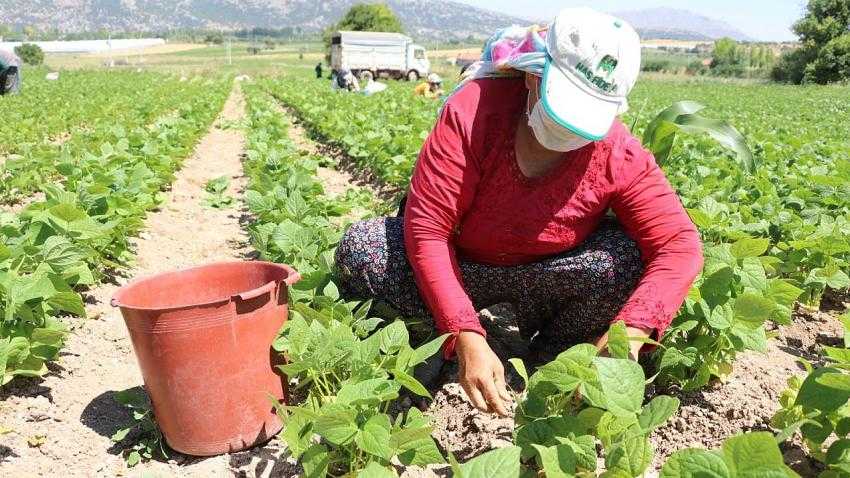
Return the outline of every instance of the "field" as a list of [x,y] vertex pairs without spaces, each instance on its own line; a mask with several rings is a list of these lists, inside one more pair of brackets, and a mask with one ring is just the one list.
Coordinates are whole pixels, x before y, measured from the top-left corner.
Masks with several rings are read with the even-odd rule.
[[[639,364],[624,357],[628,345],[621,324],[613,324],[606,354],[580,343],[546,365],[531,363],[509,306],[496,304],[480,313],[492,345],[505,364],[515,404],[512,417],[500,418],[474,410],[457,382],[457,367],[451,364],[436,383],[425,386],[414,377],[415,367],[437,352],[444,338],[365,304],[343,300],[333,278],[333,253],[347,225],[360,219],[394,214],[421,146],[435,120],[440,103],[412,96],[410,83],[390,82],[388,90],[374,97],[334,93],[310,71],[321,55],[296,46],[255,56],[233,49],[233,65],[224,64],[224,47],[157,52],[114,69],[98,69],[103,58],[48,58],[51,69],[62,69],[59,81],[43,80],[46,70],[29,70],[22,96],[0,98],[9,120],[0,125],[0,399],[0,471],[5,476],[412,476],[584,476],[627,477],[850,476],[850,351],[850,148],[848,87],[789,87],[750,82],[645,77],[631,97],[631,109],[622,119],[640,139],[658,113],[679,100],[693,100],[705,106],[702,116],[729,121],[747,140],[756,165],[748,174],[734,155],[707,135],[678,133],[663,167],[703,238],[706,264],[669,331]],[[293,265],[304,277],[290,292],[291,318],[273,347],[288,360],[282,369],[296,391],[287,406],[278,408],[284,431],[263,447],[210,458],[195,458],[169,450],[154,427],[139,371],[119,312],[109,307],[109,296],[129,279],[186,266],[231,259],[261,259]]]

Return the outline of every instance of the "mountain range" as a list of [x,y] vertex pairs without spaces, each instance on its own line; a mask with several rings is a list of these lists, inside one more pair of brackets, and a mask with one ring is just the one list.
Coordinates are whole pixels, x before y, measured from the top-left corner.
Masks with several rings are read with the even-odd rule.
[[[39,30],[51,30],[69,33],[104,30],[115,32],[142,31],[164,31],[178,29],[237,29],[257,27],[268,28],[300,27],[303,32],[317,32],[340,19],[349,8],[361,0],[51,0],[0,0],[0,24],[20,28],[32,26]],[[407,33],[418,39],[437,41],[485,38],[500,28],[514,24],[528,24],[529,20],[474,7],[451,0],[384,0],[386,4],[400,17]],[[632,23],[645,38],[666,38],[692,40],[708,40],[727,36],[740,40],[750,40],[748,36],[725,23],[683,10],[668,8],[618,12],[620,16]]]
[[[18,27],[33,26],[40,30],[57,30],[64,32],[94,31],[105,29],[112,31],[163,31],[177,29],[223,29],[300,27],[304,32],[318,32],[341,18],[350,7],[363,1],[352,0],[60,0],[0,0],[0,23]],[[386,4],[400,17],[407,33],[419,39],[438,40],[464,39],[470,36],[480,39],[507,25],[529,23],[525,20],[447,0],[385,0]]]
[[632,24],[641,34],[643,38],[655,38],[693,40],[712,40],[727,37],[740,41],[754,41],[752,38],[723,21],[714,19],[686,10],[664,7],[618,12],[613,13]]

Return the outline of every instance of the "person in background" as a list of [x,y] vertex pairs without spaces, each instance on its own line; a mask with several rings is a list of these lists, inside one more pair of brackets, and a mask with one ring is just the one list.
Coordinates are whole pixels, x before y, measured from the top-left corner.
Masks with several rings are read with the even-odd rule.
[[428,76],[426,81],[418,85],[414,89],[414,95],[433,99],[441,97],[444,93],[442,86],[442,79],[437,73],[430,73]]
[[15,94],[19,92],[21,85],[21,75],[20,68],[21,62],[18,56],[11,52],[0,49],[0,95]]
[[[520,332],[538,361],[550,360],[573,344],[594,341],[601,349],[607,342],[606,332],[613,321],[623,321],[631,340],[630,355],[636,359],[647,338],[660,338],[676,314],[704,263],[699,233],[654,158],[617,117],[628,109],[627,97],[638,79],[642,51],[637,33],[623,20],[586,8],[563,9],[548,28],[509,28],[490,39],[480,61],[469,69],[466,81],[446,100],[436,124],[420,151],[401,216],[377,218],[354,223],[345,233],[336,252],[336,279],[345,297],[368,299],[435,328],[437,334],[448,334],[443,359],[458,358],[460,383],[475,407],[506,416],[510,397],[506,390],[503,364],[489,345],[477,311],[493,304],[508,303],[513,307]],[[439,356],[426,371],[441,367]]]
[[366,80],[366,85],[362,88],[362,93],[367,96],[371,96],[387,89],[387,84],[375,81],[371,72],[367,71],[362,74],[362,79]]
[[360,86],[358,81],[354,74],[349,69],[341,69],[336,74],[336,75],[332,81],[332,87],[336,90],[344,90],[352,92],[360,92]]
[[315,67],[316,79],[321,79],[323,75],[323,69],[322,64],[320,61]]

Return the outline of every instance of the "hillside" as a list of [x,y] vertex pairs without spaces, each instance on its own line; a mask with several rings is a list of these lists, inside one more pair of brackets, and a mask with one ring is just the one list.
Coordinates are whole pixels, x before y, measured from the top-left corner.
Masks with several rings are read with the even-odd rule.
[[[358,0],[334,0],[326,1],[304,0],[1,0],[0,5],[0,23],[17,27],[34,26],[40,30],[57,29],[62,32],[95,31],[104,29],[112,31],[158,31],[182,28],[234,29],[256,27],[272,28],[299,27],[308,32],[317,32],[336,21]],[[483,39],[499,28],[516,23],[528,23],[524,20],[446,0],[386,0],[387,4],[399,15],[408,33],[417,38],[428,39],[463,39],[471,36]]]
[[641,34],[643,39],[653,39],[657,38],[685,40],[710,40],[725,37],[729,37],[739,41],[752,41],[752,38],[723,21],[714,19],[685,10],[662,7],[649,9],[617,12],[615,14],[631,23]]

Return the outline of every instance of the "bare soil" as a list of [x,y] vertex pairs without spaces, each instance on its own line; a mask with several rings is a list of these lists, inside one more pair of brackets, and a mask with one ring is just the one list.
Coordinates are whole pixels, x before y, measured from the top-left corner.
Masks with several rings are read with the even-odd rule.
[[0,430],[12,430],[0,437],[0,476],[26,477],[31,476],[96,477],[129,476],[279,476],[292,465],[281,459],[279,445],[275,443],[246,452],[210,458],[194,458],[175,453],[166,461],[152,461],[128,470],[120,454],[124,443],[116,445],[109,439],[112,434],[130,422],[130,415],[113,400],[117,391],[142,386],[142,381],[120,312],[109,307],[109,299],[118,287],[132,278],[208,262],[243,259],[249,256],[248,241],[240,224],[243,207],[221,210],[204,207],[204,185],[211,179],[221,176],[231,177],[230,195],[239,195],[245,183],[241,162],[245,141],[243,132],[237,129],[221,129],[220,124],[233,122],[245,117],[244,101],[237,87],[226,103],[218,122],[200,142],[179,173],[167,200],[160,210],[149,215],[144,232],[133,241],[137,259],[132,269],[87,293],[88,319],[67,319],[72,331],[58,361],[50,366],[51,372],[42,379],[16,381],[0,394]]

